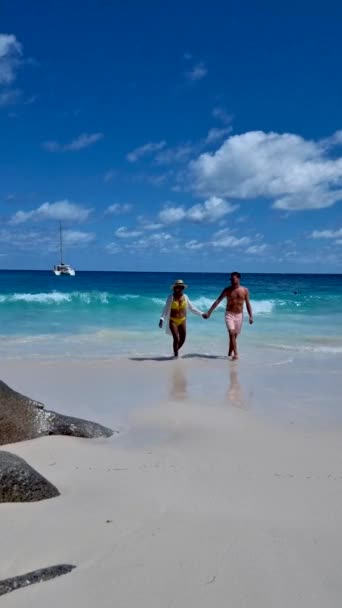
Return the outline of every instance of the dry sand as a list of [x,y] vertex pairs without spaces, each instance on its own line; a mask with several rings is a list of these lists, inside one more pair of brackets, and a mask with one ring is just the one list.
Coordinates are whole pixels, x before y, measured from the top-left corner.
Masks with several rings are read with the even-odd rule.
[[264,366],[259,362],[232,364],[219,360],[58,362],[3,362],[1,378],[12,387],[46,403],[47,407],[121,428],[122,434],[109,440],[84,440],[52,436],[7,447],[21,456],[59,488],[61,497],[35,504],[0,505],[1,579],[58,563],[74,563],[78,568],[64,577],[16,591],[0,599],[2,607],[74,607],[119,608],[217,607],[252,608],[340,607],[342,599],[342,470],[339,363],[325,368],[323,360],[287,362],[280,359]]

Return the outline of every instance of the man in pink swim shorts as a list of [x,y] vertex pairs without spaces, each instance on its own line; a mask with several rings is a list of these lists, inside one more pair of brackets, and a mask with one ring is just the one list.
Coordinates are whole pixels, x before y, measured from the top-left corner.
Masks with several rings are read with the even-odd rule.
[[229,346],[228,357],[232,357],[232,360],[236,360],[239,358],[237,344],[237,337],[241,332],[243,321],[243,308],[245,303],[249,317],[249,323],[253,325],[253,315],[251,305],[249,299],[249,290],[240,284],[241,275],[237,272],[233,272],[231,275],[231,286],[225,288],[206,314],[203,318],[209,318],[214,310],[225,297],[227,301],[225,317],[226,324],[229,334]]

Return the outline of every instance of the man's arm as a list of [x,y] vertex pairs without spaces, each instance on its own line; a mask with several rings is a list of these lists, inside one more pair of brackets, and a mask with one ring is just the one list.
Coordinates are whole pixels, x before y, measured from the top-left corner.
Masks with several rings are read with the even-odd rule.
[[221,302],[226,296],[227,294],[227,288],[225,288],[220,295],[215,301],[212,305],[208,312],[207,311],[205,319],[210,317],[212,313]]
[[253,314],[251,304],[249,298],[249,293],[248,289],[246,289],[246,293],[245,300],[247,310],[249,317],[249,323],[252,324],[253,324]]

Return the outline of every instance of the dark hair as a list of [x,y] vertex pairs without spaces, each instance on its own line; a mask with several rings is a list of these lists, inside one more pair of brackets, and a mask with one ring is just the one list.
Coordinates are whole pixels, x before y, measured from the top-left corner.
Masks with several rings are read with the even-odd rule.
[[232,272],[231,275],[231,277],[235,276],[239,279],[241,278],[241,274],[238,272]]

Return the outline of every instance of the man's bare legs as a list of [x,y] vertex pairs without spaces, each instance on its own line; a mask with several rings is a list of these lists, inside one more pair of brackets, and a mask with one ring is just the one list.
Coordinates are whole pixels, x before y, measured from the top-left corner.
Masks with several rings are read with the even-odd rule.
[[237,341],[237,333],[229,331],[229,351],[228,356],[232,356],[232,360],[236,360],[240,357],[238,356]]
[[179,343],[180,339],[177,325],[171,321],[170,322],[169,326],[173,337],[173,344],[174,356],[178,358]]
[[229,332],[229,346],[228,357],[231,357],[232,355],[233,350],[232,341],[231,332]]

